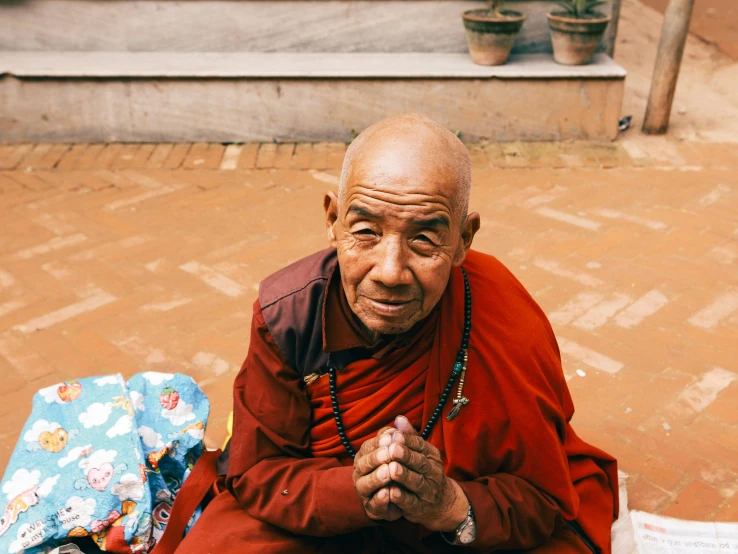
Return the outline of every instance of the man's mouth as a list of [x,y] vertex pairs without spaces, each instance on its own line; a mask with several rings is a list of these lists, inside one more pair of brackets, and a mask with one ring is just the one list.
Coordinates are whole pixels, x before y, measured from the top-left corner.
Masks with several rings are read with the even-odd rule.
[[369,298],[369,300],[376,312],[385,315],[395,315],[403,311],[413,300],[377,299],[373,299]]

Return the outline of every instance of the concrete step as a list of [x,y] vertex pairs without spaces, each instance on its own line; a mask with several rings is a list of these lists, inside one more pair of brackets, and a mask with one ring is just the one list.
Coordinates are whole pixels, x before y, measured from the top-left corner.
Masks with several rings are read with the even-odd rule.
[[[79,51],[190,52],[466,52],[465,33],[460,15],[464,10],[483,7],[484,3],[477,0],[222,0],[189,0],[184,2],[165,0],[126,1],[96,0],[26,0],[22,2],[0,2],[0,50]],[[553,0],[508,0],[507,7],[524,12],[528,16],[513,50],[520,53],[551,52],[551,43],[546,14],[557,7]],[[617,25],[613,22],[603,42],[605,46],[613,44]],[[614,0],[601,9],[609,13],[621,0]]]
[[581,66],[565,66],[553,62],[551,56],[539,54],[513,55],[508,64],[499,66],[482,66],[472,63],[468,54],[444,53],[268,53],[252,52],[230,53],[173,53],[165,52],[143,53],[115,52],[0,52],[0,75],[9,74],[19,78],[65,77],[70,78],[242,78],[351,78],[355,79],[392,78],[418,79],[423,78],[575,79],[625,78],[625,70],[604,54],[598,54],[593,64]]
[[547,54],[515,55],[506,66],[488,67],[474,65],[467,54],[441,53],[196,53],[0,52],[0,136],[4,142],[31,141],[113,141],[140,142],[212,141],[217,142],[350,140],[352,135],[381,118],[408,111],[424,113],[469,140],[534,141],[578,139],[609,140],[616,138],[626,72],[603,53],[597,55],[592,65],[577,67],[560,66]]

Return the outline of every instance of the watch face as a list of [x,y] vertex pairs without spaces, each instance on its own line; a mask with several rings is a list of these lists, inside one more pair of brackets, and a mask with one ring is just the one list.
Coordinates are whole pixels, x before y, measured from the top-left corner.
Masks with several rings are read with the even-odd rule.
[[460,544],[469,544],[473,542],[476,536],[476,529],[475,525],[473,521],[472,521],[458,532],[459,539]]

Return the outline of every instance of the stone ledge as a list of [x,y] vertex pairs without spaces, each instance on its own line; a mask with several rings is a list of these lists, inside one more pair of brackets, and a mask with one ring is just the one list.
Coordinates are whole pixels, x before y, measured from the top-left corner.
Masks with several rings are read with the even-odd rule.
[[34,78],[167,79],[367,79],[624,79],[627,71],[604,54],[596,54],[592,64],[584,66],[565,66],[556,64],[550,55],[544,54],[513,55],[507,65],[486,67],[473,64],[467,54],[451,53],[201,53],[100,52],[0,52],[0,75],[9,74],[21,79]]

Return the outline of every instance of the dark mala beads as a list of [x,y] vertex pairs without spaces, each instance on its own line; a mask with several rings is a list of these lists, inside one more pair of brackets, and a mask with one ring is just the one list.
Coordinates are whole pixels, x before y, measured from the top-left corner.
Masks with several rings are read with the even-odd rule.
[[[441,395],[439,402],[422,432],[421,436],[424,440],[428,440],[434,427],[439,419],[451,393],[456,378],[460,376],[459,386],[453,408],[447,418],[451,420],[458,415],[459,409],[470,401],[462,395],[467,362],[467,351],[471,326],[471,291],[465,269],[461,266],[465,290],[464,327],[461,344],[452,373]],[[329,387],[334,418],[336,423],[338,435],[342,443],[352,458],[356,457],[356,452],[347,437],[342,421],[337,395],[337,371],[335,367],[329,367]]]

